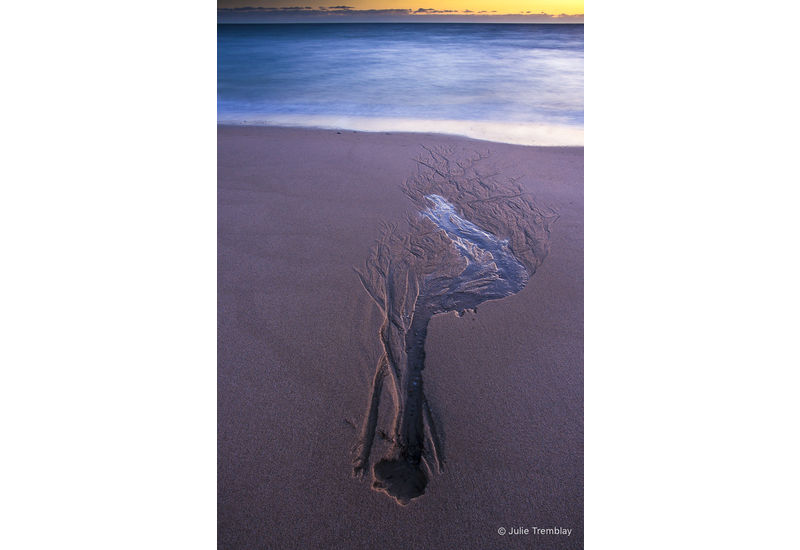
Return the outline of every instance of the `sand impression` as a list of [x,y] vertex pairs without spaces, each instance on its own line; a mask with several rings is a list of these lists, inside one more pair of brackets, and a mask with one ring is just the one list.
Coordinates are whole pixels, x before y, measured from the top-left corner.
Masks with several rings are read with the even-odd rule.
[[459,154],[453,149],[424,147],[428,154],[417,159],[418,173],[401,187],[419,212],[405,217],[405,224],[383,224],[380,236],[362,269],[355,269],[362,284],[379,308],[384,320],[379,332],[383,352],[375,371],[367,413],[353,459],[354,476],[361,477],[369,470],[384,389],[391,394],[393,403],[393,429],[391,435],[381,431],[381,437],[392,445],[387,454],[372,465],[374,489],[385,492],[403,505],[424,494],[431,473],[442,470],[444,463],[443,449],[423,389],[422,371],[425,367],[425,341],[430,320],[436,315],[451,312],[461,315],[488,300],[497,300],[520,292],[547,255],[551,223],[558,217],[556,212],[541,206],[513,179],[500,180],[497,173],[481,174],[477,168],[490,154]]

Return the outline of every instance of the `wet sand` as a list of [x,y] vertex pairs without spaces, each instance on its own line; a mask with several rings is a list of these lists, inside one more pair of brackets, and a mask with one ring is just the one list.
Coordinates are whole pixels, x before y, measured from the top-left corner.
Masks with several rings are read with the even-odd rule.
[[[433,134],[388,134],[309,129],[218,126],[218,316],[218,540],[220,548],[581,548],[583,544],[583,148],[543,148],[501,144]],[[457,155],[489,154],[475,169],[500,181],[513,180],[540,203],[559,213],[550,230],[549,251],[522,291],[481,305],[476,312],[438,314],[430,320],[425,347],[424,390],[444,456],[442,472],[431,472],[424,494],[403,505],[383,491],[374,490],[371,467],[361,479],[353,475],[354,449],[363,433],[375,372],[384,351],[379,334],[384,317],[358,277],[386,223],[403,224],[404,216],[419,211],[401,187],[417,172],[426,148],[449,148]],[[371,465],[391,450],[395,399],[387,394],[381,401]],[[570,530],[570,534],[537,534],[532,528]],[[529,534],[510,534],[521,526]]]

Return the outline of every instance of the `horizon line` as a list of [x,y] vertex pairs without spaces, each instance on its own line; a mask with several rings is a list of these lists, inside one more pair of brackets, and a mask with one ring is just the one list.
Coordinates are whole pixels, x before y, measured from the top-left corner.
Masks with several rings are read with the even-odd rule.
[[395,23],[399,22],[418,23],[510,23],[533,24],[584,24],[584,14],[514,13],[500,13],[485,11],[476,12],[471,10],[459,11],[454,10],[410,9],[358,10],[343,6],[343,9],[286,8],[241,7],[217,9],[217,20],[218,24],[231,23],[335,23],[368,22]]

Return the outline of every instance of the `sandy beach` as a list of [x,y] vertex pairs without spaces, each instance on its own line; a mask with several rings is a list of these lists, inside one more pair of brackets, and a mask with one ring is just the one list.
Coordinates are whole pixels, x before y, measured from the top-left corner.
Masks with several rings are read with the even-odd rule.
[[[395,548],[441,549],[502,548],[583,548],[583,148],[509,145],[434,134],[395,134],[278,127],[218,126],[218,545],[224,549]],[[403,505],[386,492],[374,489],[373,467],[397,442],[391,431],[398,400],[384,394],[368,469],[361,478],[354,475],[354,451],[364,434],[376,369],[384,352],[380,335],[385,316],[360,279],[385,224],[401,224],[420,210],[402,189],[422,169],[418,161],[434,150],[456,159],[484,158],[475,164],[476,173],[520,188],[557,217],[550,225],[549,251],[521,291],[480,304],[476,310],[433,315],[424,344],[424,396],[440,447],[441,471],[428,467],[424,493]]]

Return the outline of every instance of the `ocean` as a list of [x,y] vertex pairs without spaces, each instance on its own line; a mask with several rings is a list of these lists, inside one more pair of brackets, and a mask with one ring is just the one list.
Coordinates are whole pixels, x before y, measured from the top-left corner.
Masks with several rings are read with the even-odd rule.
[[492,141],[530,145],[583,145],[583,24],[431,24],[355,23],[343,24],[218,24],[217,59],[218,123],[286,125],[387,132],[411,131],[454,134]]

